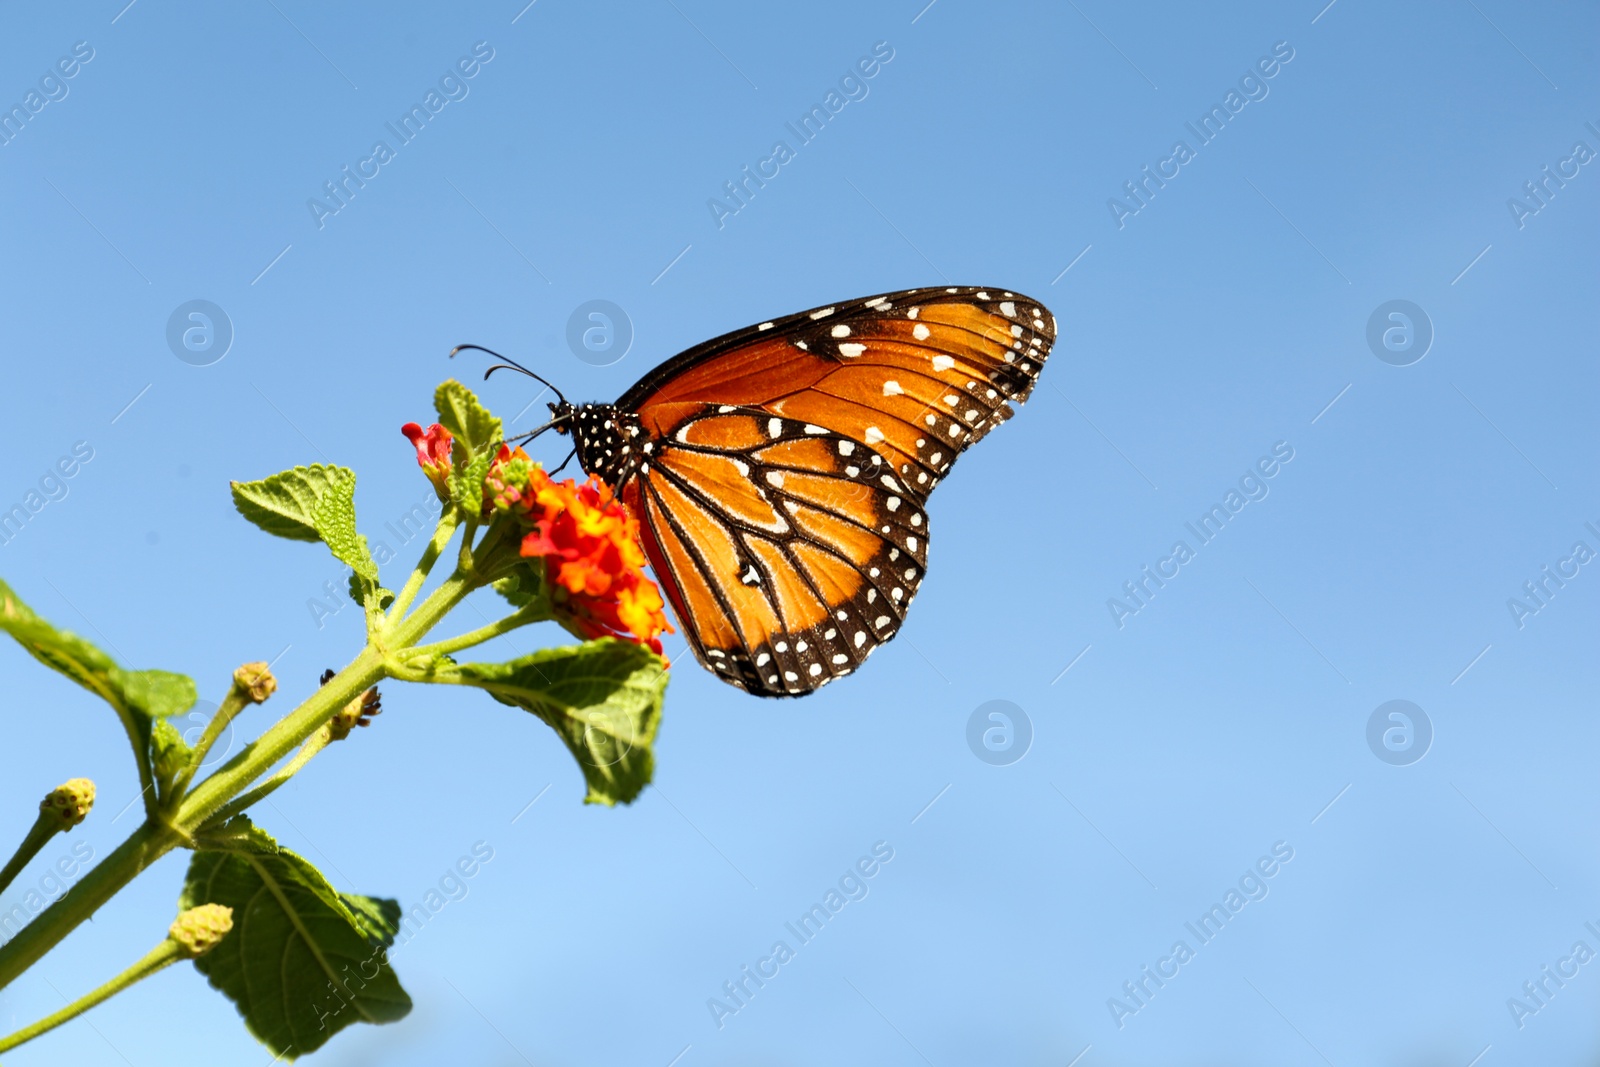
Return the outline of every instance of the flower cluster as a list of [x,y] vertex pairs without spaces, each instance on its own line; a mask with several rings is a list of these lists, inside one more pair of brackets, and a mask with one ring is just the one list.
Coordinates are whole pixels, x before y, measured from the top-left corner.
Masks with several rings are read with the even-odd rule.
[[[498,514],[510,516],[524,531],[519,554],[540,565],[552,607],[570,617],[586,637],[614,636],[636,641],[661,655],[660,635],[672,632],[658,587],[642,572],[647,560],[639,544],[637,522],[606,485],[592,478],[586,483],[553,480],[521,449],[502,444],[484,479],[481,516],[487,520]],[[436,423],[425,429],[409,422],[401,431],[416,447],[418,462],[444,500],[448,500],[452,439],[450,432]]]
[[571,479],[556,483],[521,450],[503,445],[485,480],[485,510],[512,514],[527,530],[520,547],[521,556],[542,561],[553,603],[565,608],[587,637],[611,636],[630,638],[661,654],[660,634],[673,631],[663,612],[664,604],[656,585],[642,573],[646,558],[639,544],[637,522],[606,486],[592,478],[580,485]]

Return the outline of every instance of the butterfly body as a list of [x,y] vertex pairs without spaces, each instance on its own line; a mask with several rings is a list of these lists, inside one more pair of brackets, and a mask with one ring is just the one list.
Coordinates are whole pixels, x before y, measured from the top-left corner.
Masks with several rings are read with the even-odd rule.
[[631,478],[644,455],[641,431],[637,417],[612,404],[589,403],[576,405],[563,402],[550,405],[553,419],[558,421],[557,432],[572,434],[579,463],[585,472],[597,477],[615,490]]
[[800,696],[852,671],[898,631],[925,572],[929,542],[925,500],[962,451],[1004,421],[1029,394],[1055,339],[1055,319],[1036,300],[998,289],[952,287],[906,291],[820,308],[732,333],[689,350],[650,372],[614,404],[551,404],[557,430],[572,435],[580,465],[612,488],[639,521],[642,545],[699,661],[724,680],[762,696]]

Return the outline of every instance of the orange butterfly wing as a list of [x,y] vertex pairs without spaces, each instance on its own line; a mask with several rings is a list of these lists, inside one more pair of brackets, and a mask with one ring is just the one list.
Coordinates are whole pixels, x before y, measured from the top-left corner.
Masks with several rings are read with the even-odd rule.
[[698,659],[721,678],[761,696],[802,695],[850,672],[897,631],[924,573],[927,555],[926,496],[964,450],[1007,418],[1029,394],[1055,339],[1055,319],[1036,301],[1010,292],[969,287],[907,291],[806,312],[720,337],[670,360],[633,387],[615,407],[636,417],[645,440],[618,492],[640,523],[643,545]]
[[962,451],[1014,413],[1008,404],[1026,400],[1055,340],[1056,320],[1038,301],[1008,291],[954,287],[908,291],[812,310],[717,338],[670,360],[629,390],[616,406],[637,413],[646,431],[663,438],[706,405],[754,406],[776,415],[822,426],[873,447],[907,480],[909,491],[923,499]]
[[896,632],[924,573],[927,551],[926,515],[876,452],[844,436],[756,409],[721,405],[684,420],[669,440],[652,442],[649,457],[622,489],[622,499],[639,520],[643,546],[699,660],[722,678],[761,695],[800,695],[851,672]]

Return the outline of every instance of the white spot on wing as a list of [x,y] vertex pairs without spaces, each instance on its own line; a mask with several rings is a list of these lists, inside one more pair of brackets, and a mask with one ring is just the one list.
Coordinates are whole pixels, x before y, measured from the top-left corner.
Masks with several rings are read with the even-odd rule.
[[947,355],[937,355],[932,358],[932,365],[935,372],[941,372],[954,366],[955,362],[953,358]]
[[883,386],[883,396],[894,396],[903,394],[904,390],[896,380],[887,380]]
[[868,426],[865,431],[864,438],[869,445],[879,443],[886,439],[881,429],[875,426]]
[[774,417],[769,419],[768,428],[769,435],[775,439],[782,436],[783,428],[783,423],[780,418]]
[[841,338],[848,337],[851,331],[849,326],[841,323],[832,328],[831,332],[831,336],[835,338]]
[[931,332],[927,326],[919,322],[913,327],[913,334],[914,338],[920,341],[928,339]]
[[810,313],[809,317],[814,320],[819,320],[828,316],[834,313],[835,308],[831,306]]
[[774,323],[770,321],[761,324],[757,327],[761,332],[772,328]]
[[851,342],[848,342],[839,344],[838,348],[841,355],[847,358],[854,358],[858,357],[864,353],[866,346],[863,344]]

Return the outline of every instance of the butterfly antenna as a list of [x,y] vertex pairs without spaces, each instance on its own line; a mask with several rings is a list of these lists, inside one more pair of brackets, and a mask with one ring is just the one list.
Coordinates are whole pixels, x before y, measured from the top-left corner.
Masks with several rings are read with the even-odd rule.
[[456,347],[448,354],[452,358],[461,351],[472,350],[481,351],[503,362],[489,368],[484,374],[485,380],[496,371],[502,369],[514,369],[540,382],[552,390],[563,404],[567,403],[566,399],[559,389],[541,376],[518,363],[494,351],[475,344],[464,344]]
[[514,447],[518,447],[531,441],[543,433],[560,425],[570,420],[573,416],[569,414],[554,419],[532,430],[511,438],[505,439],[504,443]]

